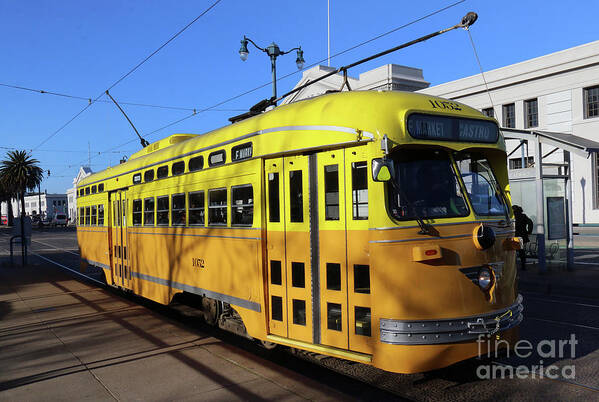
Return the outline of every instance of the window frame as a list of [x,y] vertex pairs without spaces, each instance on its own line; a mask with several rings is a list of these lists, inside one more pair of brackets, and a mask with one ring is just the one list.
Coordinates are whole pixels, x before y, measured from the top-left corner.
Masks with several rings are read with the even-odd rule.
[[[589,87],[583,88],[583,107],[584,119],[590,119],[599,117],[599,85],[595,85]],[[597,100],[591,103],[597,105],[595,114],[591,116],[589,113],[589,105],[591,104],[589,101],[589,92],[597,90],[596,98],[597,96]]]
[[[171,166],[171,175],[173,176],[177,176],[181,175],[185,173],[185,162],[183,161],[176,161],[178,162],[174,162]],[[179,170],[175,171],[176,167],[177,169],[181,168],[180,172]]]
[[[157,196],[155,206],[156,204],[156,226],[169,226],[170,222],[170,197],[169,195],[165,195],[163,196]],[[167,222],[165,223],[160,223],[159,220],[159,213],[163,213],[163,215],[166,211]],[[166,209],[159,209],[159,204],[160,200],[164,200],[165,198],[167,202],[167,206]]]
[[[515,103],[508,103],[510,104],[506,104],[502,105],[502,127],[507,128],[515,128],[516,126],[516,122]],[[508,110],[511,111],[511,119],[510,123],[513,125],[508,125]]]
[[[538,102],[538,98],[533,98],[531,99],[524,100],[524,120],[525,128],[534,128],[539,126],[539,121]],[[529,106],[535,104],[535,112],[531,114]],[[534,115],[534,122],[530,123],[530,117]]]
[[[171,226],[187,226],[187,198],[185,193],[177,193],[171,195],[170,200],[170,218]],[[183,210],[184,218],[184,223],[175,223],[174,216],[175,212],[179,212]],[[174,198],[182,195],[183,199],[183,207],[181,208],[175,209],[174,206],[175,205]]]
[[[142,209],[143,207],[143,218],[142,225],[145,226],[156,226],[156,202],[155,197],[147,197],[143,199]],[[152,223],[148,224],[146,221],[146,215],[150,212],[146,207],[146,203],[151,200],[152,202]]]
[[[188,218],[187,216],[189,226],[200,227],[204,227],[206,223],[206,198],[204,189],[203,190],[195,191],[187,193],[187,202]],[[198,194],[202,195],[202,208],[191,208],[192,203],[191,203],[190,197]],[[200,211],[204,212],[200,214],[202,223],[192,223],[191,220],[192,212],[196,211]]]
[[[249,183],[247,184],[232,186],[230,191],[231,197],[230,207],[231,209],[231,226],[242,227],[252,227],[254,220],[254,192],[252,184]],[[245,189],[243,188],[250,188],[252,193],[251,203],[245,204],[236,204],[234,196],[235,190]],[[239,208],[242,207],[242,217],[246,208],[251,208],[251,216],[252,224],[242,223],[235,223],[235,214],[233,210],[235,208]]]
[[[143,208],[143,200],[141,199],[134,199],[132,202],[132,225],[135,226],[142,226],[143,222],[144,211]],[[136,202],[139,202],[139,211],[135,211]],[[136,223],[136,216],[139,216],[139,223]]]
[[[229,221],[227,216],[228,212],[228,192],[226,187],[222,187],[220,188],[208,189],[208,226],[224,227],[228,227],[228,221]],[[212,201],[211,199],[211,195],[223,191],[225,192],[225,205],[211,205]],[[212,216],[210,212],[216,209],[224,209],[224,217],[225,219],[224,223],[220,222],[212,222],[211,219]]]

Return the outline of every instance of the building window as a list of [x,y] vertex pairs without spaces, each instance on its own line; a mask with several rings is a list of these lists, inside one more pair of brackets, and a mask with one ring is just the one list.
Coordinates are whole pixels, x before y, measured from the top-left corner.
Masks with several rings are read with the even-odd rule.
[[510,104],[504,105],[502,106],[503,116],[503,127],[508,128],[515,128],[515,104]]
[[538,127],[538,100],[536,99],[532,99],[524,101],[525,110],[525,120],[526,128]]
[[491,108],[486,108],[481,110],[481,111],[485,116],[493,118],[495,117],[494,114],[494,110],[491,106]]
[[231,194],[232,198],[231,213],[232,225],[243,226],[252,226],[253,222],[253,213],[254,209],[253,204],[253,190],[252,185],[242,185],[244,186],[231,187]]
[[584,108],[585,118],[591,118],[599,116],[599,86],[593,86],[595,87],[584,88]]
[[[513,158],[509,159],[509,169],[513,170],[514,169],[519,169],[523,168],[522,163],[522,158],[520,157],[518,158]],[[526,166],[524,167],[527,168],[532,167],[534,163],[534,158],[533,156],[529,156],[524,158],[526,162]]]

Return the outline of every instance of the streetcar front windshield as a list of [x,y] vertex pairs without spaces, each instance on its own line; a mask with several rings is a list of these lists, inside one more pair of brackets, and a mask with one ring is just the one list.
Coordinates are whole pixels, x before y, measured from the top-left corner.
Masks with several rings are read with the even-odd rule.
[[454,157],[475,213],[482,216],[507,216],[507,206],[489,162],[485,156],[477,153],[463,152],[455,152]]
[[468,208],[458,180],[447,152],[439,150],[425,150],[403,149],[394,152],[389,156],[393,162],[394,174],[393,182],[388,184],[388,188],[390,213],[395,219],[404,220],[459,217],[468,215]]

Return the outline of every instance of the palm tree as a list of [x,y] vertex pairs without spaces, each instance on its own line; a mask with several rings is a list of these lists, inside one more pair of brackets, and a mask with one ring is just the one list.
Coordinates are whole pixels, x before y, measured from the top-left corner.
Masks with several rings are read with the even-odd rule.
[[[7,152],[7,158],[0,163],[0,181],[4,189],[10,194],[18,194],[21,204],[21,218],[25,217],[25,203],[24,198],[27,190],[34,190],[42,180],[43,176],[43,170],[36,164],[40,163],[25,152],[20,150]],[[23,225],[23,219],[21,219],[21,225]],[[23,230],[23,226],[20,228]]]

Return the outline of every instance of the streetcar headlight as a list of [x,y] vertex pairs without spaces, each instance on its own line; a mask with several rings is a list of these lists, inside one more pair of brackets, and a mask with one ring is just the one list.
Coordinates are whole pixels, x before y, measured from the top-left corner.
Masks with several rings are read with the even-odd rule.
[[489,289],[491,285],[493,280],[493,276],[489,268],[487,267],[483,267],[479,270],[478,279],[478,283],[482,290],[487,290]]

